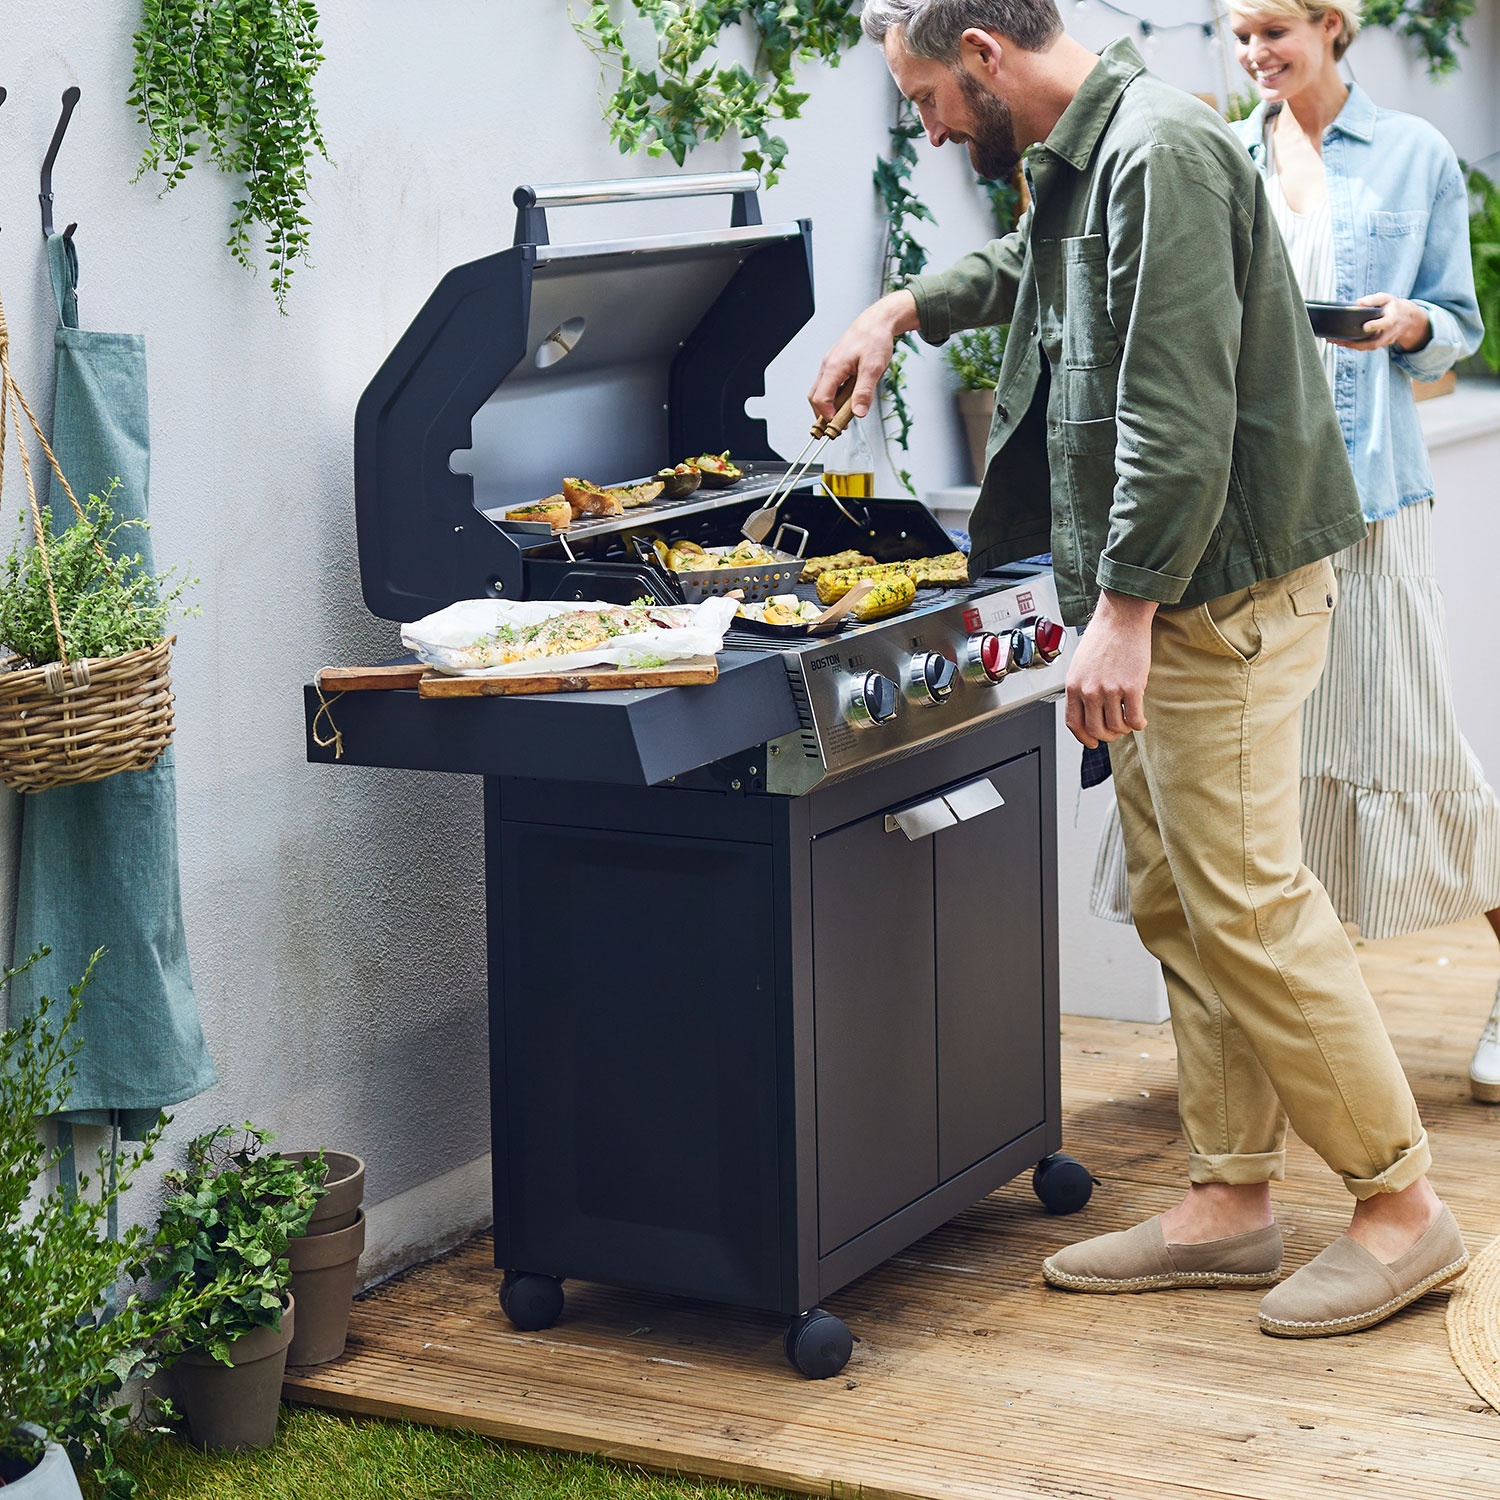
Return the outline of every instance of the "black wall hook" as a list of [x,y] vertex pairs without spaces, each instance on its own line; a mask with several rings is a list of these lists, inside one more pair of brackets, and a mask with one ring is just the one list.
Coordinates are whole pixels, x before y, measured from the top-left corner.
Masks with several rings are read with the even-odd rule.
[[[53,166],[72,114],[81,96],[81,90],[76,86],[71,86],[62,93],[63,110],[53,135],[41,169],[39,198],[44,241],[54,234],[52,211],[53,198],[51,177]],[[76,222],[69,225],[63,234],[70,239],[77,227]]]

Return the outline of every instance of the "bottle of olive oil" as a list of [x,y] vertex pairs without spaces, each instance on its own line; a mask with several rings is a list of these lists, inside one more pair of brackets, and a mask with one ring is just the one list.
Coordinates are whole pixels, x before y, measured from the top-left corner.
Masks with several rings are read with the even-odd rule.
[[872,498],[874,494],[874,456],[863,426],[863,418],[854,418],[845,432],[831,443],[825,455],[823,481],[832,494],[842,497]]

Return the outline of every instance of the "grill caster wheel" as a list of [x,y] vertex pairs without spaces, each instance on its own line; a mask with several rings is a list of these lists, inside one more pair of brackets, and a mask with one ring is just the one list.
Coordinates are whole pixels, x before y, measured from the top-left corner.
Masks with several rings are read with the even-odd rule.
[[784,1337],[784,1347],[787,1358],[797,1370],[810,1379],[830,1378],[842,1371],[852,1354],[853,1340],[849,1328],[839,1319],[819,1307],[800,1314],[789,1326]]
[[1095,1181],[1085,1167],[1073,1157],[1063,1153],[1055,1153],[1037,1163],[1032,1180],[1033,1191],[1049,1213],[1061,1215],[1070,1214],[1082,1209],[1090,1200]]
[[516,1330],[523,1332],[539,1331],[554,1325],[563,1310],[564,1298],[561,1279],[544,1274],[508,1271],[503,1276],[499,1294],[501,1309]]

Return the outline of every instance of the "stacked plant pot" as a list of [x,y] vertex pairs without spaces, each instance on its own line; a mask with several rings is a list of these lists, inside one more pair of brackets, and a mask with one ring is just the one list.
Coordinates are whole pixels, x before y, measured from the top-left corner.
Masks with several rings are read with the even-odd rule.
[[186,1421],[189,1435],[196,1446],[215,1451],[237,1451],[271,1446],[275,1439],[280,1409],[280,1392],[290,1344],[295,1335],[299,1309],[291,1296],[276,1328],[259,1327],[232,1340],[229,1366],[216,1361],[205,1349],[191,1349],[180,1355],[171,1372],[171,1392]]
[[[334,1360],[344,1352],[351,1303],[365,1241],[365,1216],[361,1206],[366,1166],[358,1156],[326,1150],[325,1196],[317,1204],[305,1235],[288,1241],[292,1291],[297,1307],[296,1324],[286,1358],[290,1365],[318,1365]],[[317,1154],[311,1151],[281,1153],[299,1160]]]

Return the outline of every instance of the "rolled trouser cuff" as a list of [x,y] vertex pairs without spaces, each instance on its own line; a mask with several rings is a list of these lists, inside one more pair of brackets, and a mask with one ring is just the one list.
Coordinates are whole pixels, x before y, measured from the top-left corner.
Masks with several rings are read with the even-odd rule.
[[1372,1177],[1360,1178],[1344,1175],[1344,1182],[1350,1193],[1359,1201],[1384,1193],[1398,1193],[1411,1186],[1427,1174],[1431,1166],[1431,1153],[1427,1135],[1424,1129],[1411,1146],[1403,1150],[1389,1167]]
[[1284,1150],[1261,1153],[1212,1155],[1189,1153],[1189,1180],[1196,1185],[1216,1183],[1232,1185],[1249,1185],[1284,1180],[1286,1155]]

